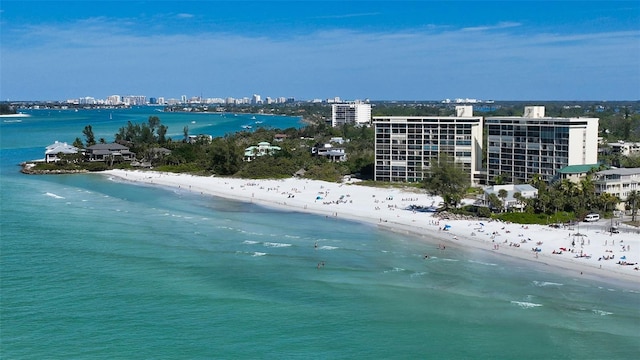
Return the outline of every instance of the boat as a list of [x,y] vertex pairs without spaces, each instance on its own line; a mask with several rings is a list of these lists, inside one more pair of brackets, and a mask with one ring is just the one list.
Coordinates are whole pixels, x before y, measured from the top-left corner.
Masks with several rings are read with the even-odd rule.
[[245,129],[250,129],[253,127],[250,125],[242,125],[241,127]]
[[252,116],[251,119],[254,120],[257,118],[254,116]]

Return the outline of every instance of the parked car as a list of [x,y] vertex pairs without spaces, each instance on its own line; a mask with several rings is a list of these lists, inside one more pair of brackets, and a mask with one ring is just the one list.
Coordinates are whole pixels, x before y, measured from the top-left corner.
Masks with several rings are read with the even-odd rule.
[[592,213],[585,216],[584,221],[587,222],[595,222],[599,220],[600,220],[600,216],[601,215]]
[[608,230],[608,232],[618,234],[619,232],[618,228],[616,227],[610,227]]

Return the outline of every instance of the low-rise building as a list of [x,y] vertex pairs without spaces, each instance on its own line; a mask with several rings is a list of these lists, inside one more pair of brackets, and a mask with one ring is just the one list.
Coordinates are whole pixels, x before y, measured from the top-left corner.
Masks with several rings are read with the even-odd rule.
[[213,137],[211,135],[205,134],[199,134],[197,135],[189,135],[187,139],[187,143],[193,144],[198,143],[209,144],[213,141]]
[[517,193],[520,193],[522,199],[536,198],[538,195],[538,189],[528,184],[508,184],[506,185],[496,185],[488,187],[484,190],[484,198],[485,204],[489,204],[488,198],[492,193],[499,197],[500,190],[505,190],[507,196],[503,199],[501,198],[503,205],[506,209],[517,209],[521,210],[525,205],[513,196]]
[[557,175],[553,180],[568,180],[574,183],[578,183],[582,180],[586,178],[587,174],[592,171],[600,168],[602,164],[587,164],[585,165],[573,165],[567,166],[559,170]]
[[595,173],[593,181],[595,186],[595,190],[596,194],[608,193],[617,197],[623,202],[625,202],[631,191],[640,191],[640,168],[618,168],[614,169],[604,170]]
[[47,163],[56,162],[60,160],[60,155],[65,155],[78,154],[81,150],[73,146],[68,144],[65,142],[60,142],[56,141],[50,145],[45,148],[45,162]]
[[277,151],[281,150],[281,148],[277,146],[273,146],[268,142],[261,142],[256,146],[251,146],[245,149],[244,156],[244,161],[248,162],[253,160],[258,157],[267,155],[271,155]]
[[342,162],[347,160],[347,156],[346,152],[344,148],[338,148],[334,147],[329,143],[325,144],[317,144],[311,149],[312,155],[317,156],[321,156],[326,158],[332,162]]
[[135,153],[131,152],[128,147],[117,143],[108,143],[102,144],[103,143],[90,146],[86,149],[85,157],[88,161],[97,162],[105,162],[110,161],[115,162],[130,161],[135,160]]
[[609,148],[610,146],[611,153],[616,154],[627,156],[635,156],[640,155],[640,143],[631,143],[629,142],[620,141],[612,143],[608,143]]

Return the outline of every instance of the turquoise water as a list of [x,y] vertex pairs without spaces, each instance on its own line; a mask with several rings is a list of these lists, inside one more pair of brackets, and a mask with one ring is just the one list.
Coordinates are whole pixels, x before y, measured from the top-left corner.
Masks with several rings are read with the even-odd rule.
[[[18,162],[42,157],[44,147],[55,140],[72,142],[90,122],[97,137],[110,138],[125,121],[142,122],[150,115],[157,115],[177,137],[185,125],[202,128],[194,132],[221,135],[250,122],[249,117],[217,118],[212,115],[153,113],[153,109],[141,108],[116,112],[81,111],[77,113],[38,111],[20,123],[0,123],[1,156],[0,355],[7,359],[131,358],[164,359],[223,358],[227,359],[284,358],[325,359],[383,358],[518,359],[600,359],[637,357],[640,351],[640,293],[628,285],[595,282],[500,258],[491,253],[448,248],[442,252],[427,241],[385,232],[367,225],[311,215],[278,212],[252,205],[196,195],[179,190],[126,184],[101,175],[26,176],[18,173]],[[300,126],[298,118],[268,117],[265,122],[274,127]],[[424,252],[432,255],[428,261],[422,258]]]

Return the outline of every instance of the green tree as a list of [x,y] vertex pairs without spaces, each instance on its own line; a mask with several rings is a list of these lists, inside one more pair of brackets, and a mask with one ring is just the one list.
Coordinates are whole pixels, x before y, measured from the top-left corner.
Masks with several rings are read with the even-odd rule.
[[84,148],[84,145],[82,141],[79,137],[78,138],[77,136],[72,145],[77,148],[79,149]]
[[487,201],[492,209],[496,209],[501,210],[503,204],[500,198],[494,193],[492,193],[488,196]]
[[94,134],[91,125],[86,125],[83,131],[83,133],[85,136],[86,143],[87,147],[91,146],[96,144],[96,142]]
[[506,203],[505,201],[508,195],[508,194],[507,190],[503,189],[500,189],[498,192],[498,196],[501,200],[501,209],[506,210]]
[[515,199],[519,209],[520,209],[521,212],[523,209],[524,199],[521,193],[522,192],[515,192],[513,195],[514,199]]
[[466,192],[470,185],[469,175],[465,172],[460,164],[455,163],[451,157],[443,153],[438,157],[437,161],[431,161],[431,166],[430,170],[426,175],[423,181],[423,185],[431,194],[441,196],[445,204],[445,209],[451,206],[456,207]]
[[635,219],[637,211],[637,207],[640,203],[640,192],[639,192],[635,190],[631,191],[627,197],[626,202],[626,207],[632,211],[632,222],[633,222],[637,221]]
[[157,140],[158,144],[163,145],[167,143],[166,134],[168,130],[168,127],[164,125],[160,125],[157,130]]

